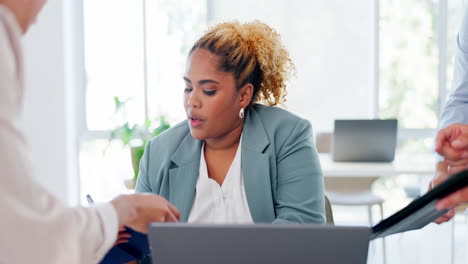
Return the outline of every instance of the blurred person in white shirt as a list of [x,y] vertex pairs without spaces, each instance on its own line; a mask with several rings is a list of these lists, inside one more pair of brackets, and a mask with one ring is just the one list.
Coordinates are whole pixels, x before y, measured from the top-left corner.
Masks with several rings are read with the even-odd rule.
[[0,0],[0,172],[0,207],[2,235],[0,237],[0,256],[2,263],[98,263],[116,241],[118,232],[122,227],[127,226],[141,232],[146,232],[150,221],[178,221],[180,212],[162,197],[150,194],[121,195],[108,203],[98,204],[88,208],[78,207],[69,209],[34,181],[34,174],[29,157],[29,150],[19,124],[22,113],[24,97],[24,84],[21,37],[35,20],[37,15],[45,4],[46,0]]

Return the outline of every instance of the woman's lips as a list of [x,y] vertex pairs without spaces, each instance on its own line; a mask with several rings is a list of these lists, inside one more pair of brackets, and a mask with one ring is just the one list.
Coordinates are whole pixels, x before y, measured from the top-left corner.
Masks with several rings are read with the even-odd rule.
[[202,120],[195,118],[191,117],[190,119],[189,117],[190,126],[194,128],[195,128],[201,125],[202,124]]

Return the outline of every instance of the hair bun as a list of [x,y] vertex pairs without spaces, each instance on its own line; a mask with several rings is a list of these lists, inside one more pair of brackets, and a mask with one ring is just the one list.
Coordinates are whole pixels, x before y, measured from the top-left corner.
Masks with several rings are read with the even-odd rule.
[[254,21],[242,24],[237,21],[222,23],[215,26],[211,29],[195,43],[191,51],[197,48],[204,48],[221,57],[220,66],[221,71],[233,73],[239,87],[251,82],[254,87],[254,97],[251,101],[255,103],[259,102],[268,105],[277,105],[285,102],[286,90],[286,83],[295,70],[295,66],[289,56],[289,54],[282,43],[280,35],[272,28],[266,24],[255,19]]

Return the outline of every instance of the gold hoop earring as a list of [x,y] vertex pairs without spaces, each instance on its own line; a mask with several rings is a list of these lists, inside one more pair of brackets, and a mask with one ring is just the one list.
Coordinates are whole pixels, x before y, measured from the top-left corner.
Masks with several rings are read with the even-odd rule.
[[239,112],[239,118],[243,119],[244,117],[244,108],[241,108]]

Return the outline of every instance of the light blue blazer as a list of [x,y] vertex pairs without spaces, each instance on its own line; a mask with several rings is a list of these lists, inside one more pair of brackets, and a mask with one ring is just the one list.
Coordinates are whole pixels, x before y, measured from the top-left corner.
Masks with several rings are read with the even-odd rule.
[[[309,122],[285,110],[275,107],[271,107],[257,104],[249,107],[246,111],[242,137],[241,162],[246,195],[251,215],[255,223],[325,223],[323,180],[321,169],[313,139],[311,126]],[[187,222],[195,196],[197,179],[199,174],[200,158],[203,141],[194,139],[191,135],[187,121],[183,121],[169,130],[153,139],[148,143],[140,163],[140,170],[136,188],[136,192],[149,192],[163,196],[171,203],[181,211],[181,222]]]

